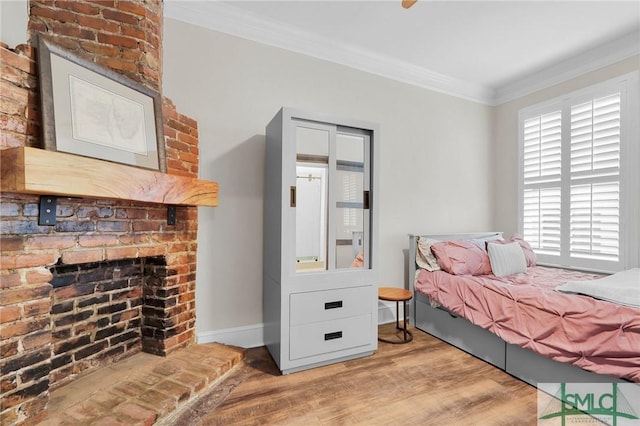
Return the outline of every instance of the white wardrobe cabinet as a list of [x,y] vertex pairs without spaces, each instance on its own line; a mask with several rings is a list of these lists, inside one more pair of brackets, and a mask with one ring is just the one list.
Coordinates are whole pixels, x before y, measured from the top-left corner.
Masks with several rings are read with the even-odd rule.
[[287,373],[372,354],[377,349],[377,203],[377,164],[378,130],[376,124],[306,112],[283,107],[266,127],[265,187],[264,192],[264,271],[263,302],[266,345],[281,371]]

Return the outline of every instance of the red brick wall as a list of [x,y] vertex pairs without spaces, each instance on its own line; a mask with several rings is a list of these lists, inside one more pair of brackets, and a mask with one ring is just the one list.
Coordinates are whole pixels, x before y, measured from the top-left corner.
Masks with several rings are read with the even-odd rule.
[[162,38],[162,2],[155,0],[146,1],[136,0],[101,0],[95,1],[43,0],[30,0],[30,11],[29,30],[32,35],[38,33],[45,34],[56,43],[69,50],[99,64],[117,71],[157,91],[161,90]]
[[[195,329],[195,294],[197,207],[177,207],[177,225],[166,225],[166,206],[128,201],[58,198],[56,226],[37,226],[39,196],[5,193],[0,196],[0,231],[2,235],[0,269],[0,424],[32,424],[45,417],[51,382],[51,358],[53,343],[51,320],[52,302],[51,267],[59,262],[65,265],[161,255],[167,266],[158,265],[154,275],[144,284],[141,327],[141,346],[145,351],[161,355],[193,342]],[[155,90],[160,90],[162,64],[161,43],[162,5],[161,1],[39,1],[31,0],[29,32],[41,32],[52,41],[84,57],[115,70]],[[19,146],[41,147],[39,95],[35,49],[28,44],[12,50],[0,45],[0,149]],[[197,177],[199,156],[197,122],[177,112],[172,102],[163,98],[163,117],[168,173]]]
[[41,142],[39,136],[40,121],[37,89],[36,66],[35,61],[31,59],[35,56],[35,51],[28,45],[20,45],[13,51],[7,49],[6,45],[0,45],[0,148],[24,146],[40,146]]

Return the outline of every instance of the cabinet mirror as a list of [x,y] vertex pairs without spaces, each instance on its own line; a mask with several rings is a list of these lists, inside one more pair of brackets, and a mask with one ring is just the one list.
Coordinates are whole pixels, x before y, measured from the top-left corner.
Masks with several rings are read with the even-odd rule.
[[370,137],[367,132],[320,123],[296,120],[294,133],[296,144],[296,183],[292,190],[292,204],[296,209],[296,272],[303,272],[355,268],[369,268],[369,213],[370,169],[368,165]]

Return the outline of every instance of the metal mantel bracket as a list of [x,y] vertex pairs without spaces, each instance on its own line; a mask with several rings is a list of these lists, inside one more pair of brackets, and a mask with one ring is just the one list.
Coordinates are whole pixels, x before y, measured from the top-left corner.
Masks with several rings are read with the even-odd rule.
[[176,223],[176,206],[174,205],[168,205],[167,208],[167,224],[170,225],[175,225]]
[[41,196],[40,199],[39,209],[38,224],[40,226],[52,226],[56,224],[56,215],[57,197],[53,196]]

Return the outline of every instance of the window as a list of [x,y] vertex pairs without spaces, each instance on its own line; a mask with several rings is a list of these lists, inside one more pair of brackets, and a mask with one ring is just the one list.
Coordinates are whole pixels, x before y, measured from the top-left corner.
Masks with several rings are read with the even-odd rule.
[[637,72],[519,111],[519,231],[535,250],[541,263],[584,269],[614,271],[628,268],[638,263],[638,199],[640,192],[638,133],[637,121],[638,77]]

